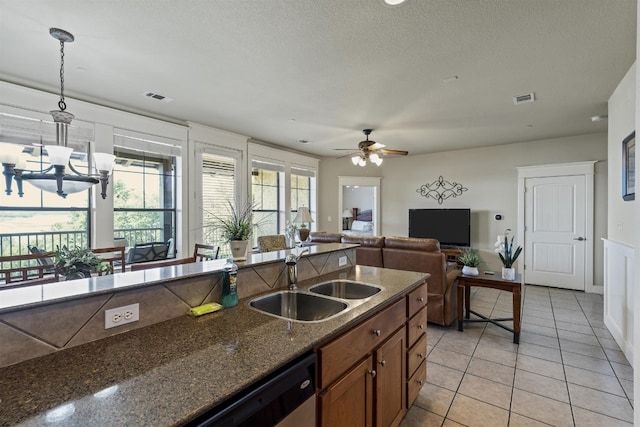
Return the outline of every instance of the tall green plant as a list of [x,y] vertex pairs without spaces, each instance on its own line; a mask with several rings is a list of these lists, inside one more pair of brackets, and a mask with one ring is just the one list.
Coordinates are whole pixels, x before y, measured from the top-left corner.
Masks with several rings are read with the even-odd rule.
[[254,204],[251,199],[246,199],[237,209],[232,202],[228,200],[228,216],[222,216],[208,212],[214,219],[214,226],[221,231],[221,236],[225,241],[240,240],[248,240],[253,231],[253,210]]

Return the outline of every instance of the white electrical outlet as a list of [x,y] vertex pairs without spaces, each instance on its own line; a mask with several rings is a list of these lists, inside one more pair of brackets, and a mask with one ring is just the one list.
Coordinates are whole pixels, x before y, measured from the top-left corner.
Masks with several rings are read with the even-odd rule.
[[347,265],[347,257],[345,256],[341,256],[343,257],[339,257],[339,266],[343,266]]
[[106,310],[105,311],[105,329],[107,329],[135,322],[139,320],[139,303],[128,305]]

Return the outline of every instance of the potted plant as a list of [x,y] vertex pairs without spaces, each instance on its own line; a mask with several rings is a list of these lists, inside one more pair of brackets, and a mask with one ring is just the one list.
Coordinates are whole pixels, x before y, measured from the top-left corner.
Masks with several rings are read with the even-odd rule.
[[221,237],[230,244],[234,262],[246,260],[246,251],[249,237],[251,236],[253,229],[253,211],[254,205],[251,199],[247,199],[245,202],[236,208],[232,202],[228,200],[228,207],[229,215],[224,217],[214,214],[212,215],[215,222],[215,226],[221,233]]
[[475,276],[479,275],[478,267],[481,262],[480,258],[477,251],[473,249],[469,248],[464,248],[462,255],[458,256],[458,261],[463,264],[462,273],[466,275]]
[[506,229],[504,235],[498,235],[495,245],[495,251],[499,256],[503,265],[502,270],[502,278],[506,280],[515,280],[515,270],[513,266],[522,250],[522,247],[518,246],[514,251],[513,247],[515,235],[510,238],[510,242],[508,238],[512,229]]
[[65,276],[65,280],[71,280],[90,277],[92,273],[103,273],[108,274],[112,272],[110,263],[106,262],[87,248],[81,248],[77,246],[71,249],[64,245],[61,249],[58,245],[55,253],[56,267],[58,274]]

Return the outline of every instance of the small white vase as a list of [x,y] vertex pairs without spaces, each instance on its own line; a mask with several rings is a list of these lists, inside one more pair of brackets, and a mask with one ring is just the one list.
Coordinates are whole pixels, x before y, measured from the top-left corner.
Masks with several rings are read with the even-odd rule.
[[232,240],[229,242],[230,246],[232,255],[234,261],[246,261],[246,254],[248,243],[245,239],[244,241],[240,240]]
[[504,280],[508,280],[513,281],[515,278],[515,269],[513,268],[509,268],[503,267],[502,270],[502,277]]
[[470,276],[478,276],[479,274],[478,268],[476,267],[467,266],[463,266],[462,270],[462,274]]

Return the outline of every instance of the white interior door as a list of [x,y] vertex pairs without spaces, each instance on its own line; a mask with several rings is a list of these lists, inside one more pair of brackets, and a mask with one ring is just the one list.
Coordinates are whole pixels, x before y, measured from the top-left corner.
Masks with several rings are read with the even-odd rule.
[[525,179],[525,245],[524,249],[525,259],[525,283],[579,290],[585,290],[585,274],[587,246],[594,243],[587,239],[586,182],[584,174],[574,176],[558,176]]

